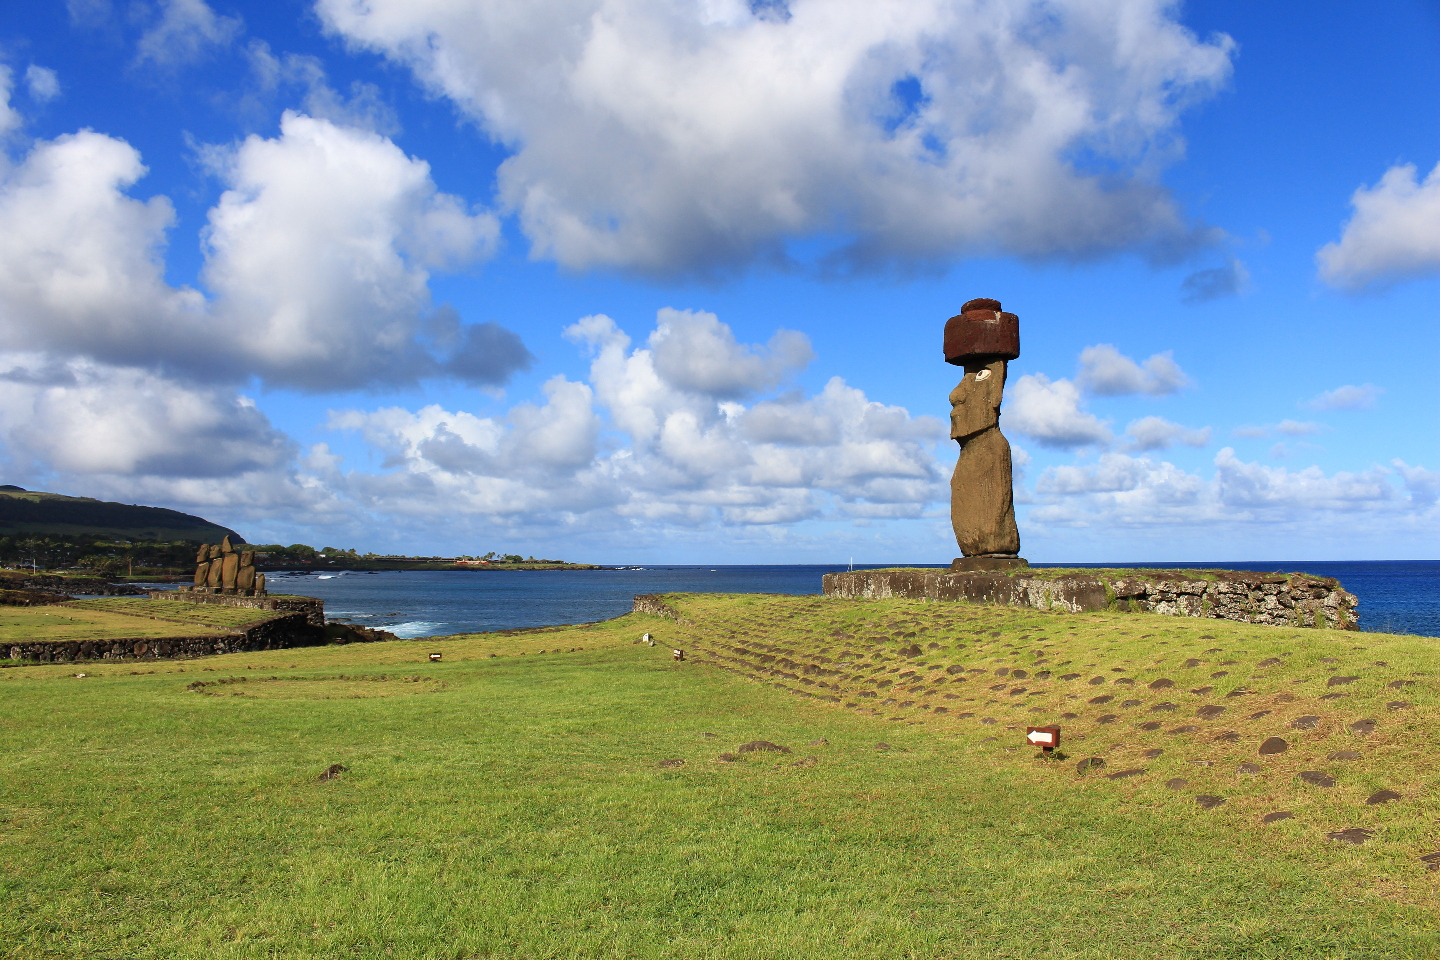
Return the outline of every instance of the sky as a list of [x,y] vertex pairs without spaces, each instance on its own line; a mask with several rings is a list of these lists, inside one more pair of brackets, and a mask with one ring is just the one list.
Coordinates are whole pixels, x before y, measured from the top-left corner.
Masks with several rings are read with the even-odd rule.
[[1012,444],[1021,553],[1033,562],[1435,559],[1440,534],[1440,7],[1431,0],[1271,4],[1145,0],[603,0],[71,0],[0,8],[0,483],[197,513],[259,541],[431,555],[508,553],[602,563],[943,563],[959,554],[949,524],[948,394],[959,374],[941,355],[943,323],[971,298],[992,297],[1020,317],[1022,354],[1010,365],[1000,426]]

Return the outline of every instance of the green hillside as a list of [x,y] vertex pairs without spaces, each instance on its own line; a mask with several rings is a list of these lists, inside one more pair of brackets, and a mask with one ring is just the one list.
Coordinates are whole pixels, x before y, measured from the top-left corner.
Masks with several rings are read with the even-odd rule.
[[234,543],[245,542],[234,531],[201,518],[165,508],[125,504],[37,491],[29,491],[15,485],[0,485],[0,536],[31,534],[63,537],[92,536],[118,539],[163,541],[186,540],[217,542],[228,535]]

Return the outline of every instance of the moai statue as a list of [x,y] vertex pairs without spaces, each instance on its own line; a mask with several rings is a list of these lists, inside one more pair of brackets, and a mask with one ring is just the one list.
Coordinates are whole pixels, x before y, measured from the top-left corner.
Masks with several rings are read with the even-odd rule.
[[240,552],[240,564],[236,579],[237,592],[243,595],[250,595],[254,590],[256,570],[253,565],[254,551],[246,551]]
[[948,320],[945,327],[944,354],[947,362],[965,368],[964,377],[951,393],[951,435],[962,447],[952,479],[951,523],[963,557],[955,559],[950,569],[960,571],[999,570],[1028,565],[1018,554],[1020,545],[1013,504],[1011,449],[998,426],[1008,361],[1019,357],[1018,316],[1002,312],[999,300],[977,298],[964,304],[960,314]]
[[234,594],[240,565],[240,555],[236,553],[227,534],[220,545],[222,566],[221,583],[222,592],[226,594]]
[[219,592],[221,588],[223,571],[223,565],[221,547],[217,545],[211,545],[209,549],[210,560],[207,579],[207,585],[211,592]]
[[209,545],[202,544],[197,552],[196,561],[196,567],[192,587],[202,587],[206,585],[208,579],[209,559]]

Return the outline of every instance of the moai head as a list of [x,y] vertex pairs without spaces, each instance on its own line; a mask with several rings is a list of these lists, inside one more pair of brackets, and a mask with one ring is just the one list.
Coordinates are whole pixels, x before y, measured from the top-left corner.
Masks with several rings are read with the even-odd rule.
[[1019,356],[1018,316],[1001,311],[1000,301],[982,298],[964,303],[961,313],[946,322],[943,351],[947,362],[964,368],[965,373],[960,383],[951,393],[951,438],[962,441],[999,424],[1000,405],[1009,361]]
[[208,562],[210,554],[210,546],[207,544],[202,544],[198,549],[196,559],[197,564]]

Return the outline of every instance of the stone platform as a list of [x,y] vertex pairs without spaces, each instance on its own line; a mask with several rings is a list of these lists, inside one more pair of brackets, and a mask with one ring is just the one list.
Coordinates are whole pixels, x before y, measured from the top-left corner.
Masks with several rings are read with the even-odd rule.
[[324,602],[317,598],[289,595],[244,596],[232,594],[204,593],[198,591],[182,590],[178,591],[149,591],[148,599],[177,601],[280,612],[297,612],[305,614],[307,622],[312,626],[325,627]]
[[1266,625],[1359,630],[1358,600],[1334,579],[1301,574],[1279,574],[1217,570],[1101,570],[1062,574],[1026,568],[1009,573],[961,572],[912,568],[831,573],[822,577],[823,592],[826,597],[861,599],[901,598],[1005,605],[1074,612],[1107,610],[1218,619]]

